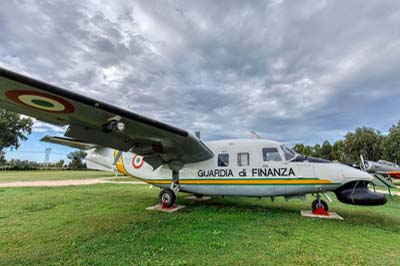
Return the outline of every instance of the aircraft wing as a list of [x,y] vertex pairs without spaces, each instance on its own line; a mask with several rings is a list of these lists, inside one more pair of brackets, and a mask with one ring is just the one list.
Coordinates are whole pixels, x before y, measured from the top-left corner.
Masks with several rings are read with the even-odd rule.
[[34,117],[42,121],[61,126],[70,125],[65,133],[66,137],[101,146],[108,147],[123,151],[131,151],[142,156],[155,168],[172,160],[178,160],[184,163],[198,162],[212,158],[214,154],[201,140],[184,130],[178,128],[111,105],[28,77],[0,68],[0,107],[15,112]]

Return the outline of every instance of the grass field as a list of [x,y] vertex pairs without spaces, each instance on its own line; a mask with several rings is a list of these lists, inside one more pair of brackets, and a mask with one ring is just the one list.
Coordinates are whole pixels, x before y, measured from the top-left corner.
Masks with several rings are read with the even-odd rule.
[[116,175],[112,172],[102,171],[69,171],[59,171],[0,171],[0,182],[24,181],[47,180],[54,180],[77,179],[85,179],[107,177],[111,177]]
[[[374,207],[360,207],[341,204],[335,201],[329,207],[344,217],[345,221],[305,218],[300,216],[299,209],[309,209],[310,197],[308,202],[294,201],[287,203],[278,198],[273,204],[267,199],[233,198],[214,198],[210,202],[193,204],[185,202],[188,207],[186,211],[171,214],[145,211],[145,207],[155,204],[159,189],[143,185],[130,185],[101,184],[91,186],[40,188],[9,188],[0,190],[0,265],[400,265],[400,197],[394,197],[386,206]],[[179,201],[184,203],[183,194],[179,195]]]

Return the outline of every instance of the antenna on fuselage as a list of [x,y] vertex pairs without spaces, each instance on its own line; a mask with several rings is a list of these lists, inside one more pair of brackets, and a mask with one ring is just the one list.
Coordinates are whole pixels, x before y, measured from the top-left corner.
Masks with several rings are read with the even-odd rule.
[[250,130],[250,133],[253,139],[261,139],[261,138],[256,132],[252,130],[251,132]]

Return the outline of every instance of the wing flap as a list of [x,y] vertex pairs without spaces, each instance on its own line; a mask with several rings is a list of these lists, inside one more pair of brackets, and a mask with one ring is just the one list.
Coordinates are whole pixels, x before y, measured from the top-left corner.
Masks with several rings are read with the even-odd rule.
[[80,140],[68,138],[59,137],[55,136],[46,136],[41,139],[41,141],[42,141],[50,143],[62,145],[80,149],[87,150],[92,149],[97,147],[99,146],[91,143],[88,143]]
[[107,147],[111,147],[118,150],[127,151],[133,146],[134,142],[132,139],[127,137],[123,134],[116,132],[109,132],[107,133],[97,128],[91,128],[75,124],[70,125],[64,135],[73,139],[79,139],[86,142],[94,142],[100,146]]

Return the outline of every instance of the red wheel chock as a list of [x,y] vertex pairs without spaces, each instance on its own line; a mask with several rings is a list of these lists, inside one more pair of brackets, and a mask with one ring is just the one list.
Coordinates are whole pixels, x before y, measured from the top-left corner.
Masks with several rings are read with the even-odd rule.
[[313,214],[318,215],[322,215],[329,216],[329,212],[327,211],[322,207],[318,207],[314,212],[313,210]]
[[167,203],[167,199],[163,199],[162,206],[162,207],[160,208],[165,209],[167,208],[167,204],[165,203]]

